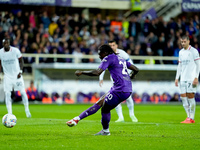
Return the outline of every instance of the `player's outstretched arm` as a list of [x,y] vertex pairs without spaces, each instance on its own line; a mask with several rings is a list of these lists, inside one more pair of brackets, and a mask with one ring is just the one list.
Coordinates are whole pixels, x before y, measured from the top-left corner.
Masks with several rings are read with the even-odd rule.
[[131,72],[130,77],[132,79],[134,79],[136,75],[139,71],[139,70],[136,66],[131,64],[132,65],[127,68],[133,71]]
[[104,70],[100,68],[97,68],[99,69],[88,71],[81,71],[77,70],[75,73],[75,75],[79,76],[83,74],[83,75],[92,76],[99,76]]

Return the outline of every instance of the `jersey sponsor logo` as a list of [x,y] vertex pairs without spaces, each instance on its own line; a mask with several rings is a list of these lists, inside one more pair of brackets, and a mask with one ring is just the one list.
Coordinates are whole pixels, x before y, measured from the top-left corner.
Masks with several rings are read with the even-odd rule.
[[22,82],[16,82],[17,87],[18,86],[22,86]]
[[181,61],[182,65],[188,65],[190,62],[190,60],[185,60]]
[[3,63],[6,64],[14,64],[15,60],[16,59],[9,59],[7,60],[3,60]]
[[130,77],[128,76],[123,76],[124,81],[125,80],[130,81]]

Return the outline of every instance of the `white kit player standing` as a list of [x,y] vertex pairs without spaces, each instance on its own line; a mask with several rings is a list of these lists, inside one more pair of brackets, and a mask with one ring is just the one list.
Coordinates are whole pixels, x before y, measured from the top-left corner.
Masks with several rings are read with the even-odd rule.
[[[133,64],[132,60],[129,57],[129,56],[124,50],[118,49],[118,46],[116,42],[114,41],[109,41],[109,43],[108,43],[111,47],[115,53],[116,53],[121,57],[132,64]],[[128,109],[129,109],[129,115],[133,123],[134,122],[138,122],[138,119],[135,117],[134,112],[134,103],[131,95],[126,101]],[[114,122],[124,122],[124,117],[122,111],[122,107],[120,103],[119,105],[115,107],[117,113],[119,118]],[[103,83],[103,79],[105,72],[104,70],[101,75],[99,77],[99,84],[101,87]],[[131,73],[131,70],[128,70],[129,74]],[[112,81],[112,78],[111,79]]]
[[30,118],[31,116],[29,109],[29,104],[25,89],[24,85],[24,81],[22,75],[23,64],[23,60],[22,55],[19,49],[14,47],[10,46],[10,40],[7,38],[2,41],[3,45],[3,48],[0,49],[0,73],[1,71],[1,67],[3,68],[4,76],[4,88],[6,105],[8,113],[8,114],[12,114],[12,105],[11,92],[14,88],[15,91],[20,91],[22,98],[23,103],[25,108],[25,112],[27,117]]
[[200,69],[200,60],[198,50],[193,47],[190,44],[189,46],[190,41],[188,36],[183,36],[181,39],[181,44],[183,48],[180,50],[179,55],[179,63],[177,69],[176,77],[175,82],[175,86],[178,86],[178,80],[180,76],[180,86],[179,84],[181,94],[180,94],[184,109],[185,109],[187,116],[186,120],[185,120],[180,123],[195,123],[194,119],[195,113],[196,104],[195,99],[195,94],[197,89],[199,73]]

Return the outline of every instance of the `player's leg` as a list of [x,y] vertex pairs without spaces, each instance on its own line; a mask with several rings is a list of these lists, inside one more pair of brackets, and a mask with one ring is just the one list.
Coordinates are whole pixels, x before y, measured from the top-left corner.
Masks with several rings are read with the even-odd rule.
[[22,99],[25,109],[26,116],[29,118],[31,118],[31,114],[29,108],[29,103],[27,95],[25,89],[21,89],[20,91],[22,98]]
[[138,120],[135,116],[134,113],[134,103],[132,98],[132,94],[126,101],[128,109],[129,109],[129,114],[132,121],[133,122],[138,122]]
[[196,104],[194,96],[194,93],[187,93],[188,100],[190,107],[190,116],[189,117],[191,118],[191,122],[194,123],[195,123],[194,118],[195,114]]
[[181,97],[180,97],[182,101],[183,105],[184,108],[188,118],[190,115],[190,109],[188,108],[190,108],[189,104],[188,99],[186,96],[186,92],[185,94],[181,94]]
[[118,119],[114,122],[124,122],[124,116],[123,116],[121,103],[119,104],[115,107],[116,113],[117,111]]
[[105,98],[105,102],[103,106],[101,111],[102,117],[101,121],[103,129],[99,132],[96,134],[94,135],[110,135],[109,126],[109,124],[111,117],[110,111],[113,109],[120,103],[125,99],[127,99],[130,95],[132,93],[116,92],[111,90],[109,93],[110,94],[107,94]]
[[180,82],[180,90],[181,92],[180,97],[184,108],[187,115],[187,116],[186,120],[185,120],[180,123],[185,123],[189,121],[190,112],[190,108],[186,93],[187,89],[187,83],[185,82]]
[[103,105],[106,94],[102,96],[99,100],[99,101],[89,108],[81,113],[80,115],[74,118],[67,122],[66,123],[67,125],[71,127],[77,125],[79,121],[97,112]]
[[25,89],[23,77],[20,77],[20,78],[16,80],[16,82],[14,86],[14,90],[16,91],[20,91],[22,97],[22,101],[24,105],[25,109],[26,116],[29,118],[31,117],[31,114],[29,110],[29,103],[27,95]]
[[12,101],[11,96],[12,86],[13,88],[12,80],[11,80],[5,76],[4,75],[4,80],[3,78],[4,82],[3,82],[4,86],[5,100],[8,113],[8,114],[12,114]]
[[192,85],[193,82],[191,81],[192,82],[188,82],[187,91],[187,96],[189,104],[190,108],[189,106],[190,112],[190,116],[189,116],[191,120],[191,123],[195,123],[194,119],[195,115],[196,103],[195,99],[195,95],[197,88],[197,87]]
[[94,135],[110,135],[109,127],[109,123],[111,118],[111,115],[110,110],[114,108],[116,106],[111,106],[106,103],[105,103],[102,108],[101,111],[101,113],[102,117],[101,122],[103,129],[99,132]]
[[8,113],[8,114],[12,114],[12,104],[11,93],[12,92],[8,91],[6,92],[5,93],[5,100]]

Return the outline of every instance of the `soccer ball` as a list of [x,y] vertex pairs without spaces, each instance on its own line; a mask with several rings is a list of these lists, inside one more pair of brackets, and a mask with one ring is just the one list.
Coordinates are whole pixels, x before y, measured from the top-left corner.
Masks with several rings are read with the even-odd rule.
[[15,115],[11,114],[7,114],[3,116],[2,121],[3,125],[8,128],[11,128],[15,126],[17,121],[17,119]]

